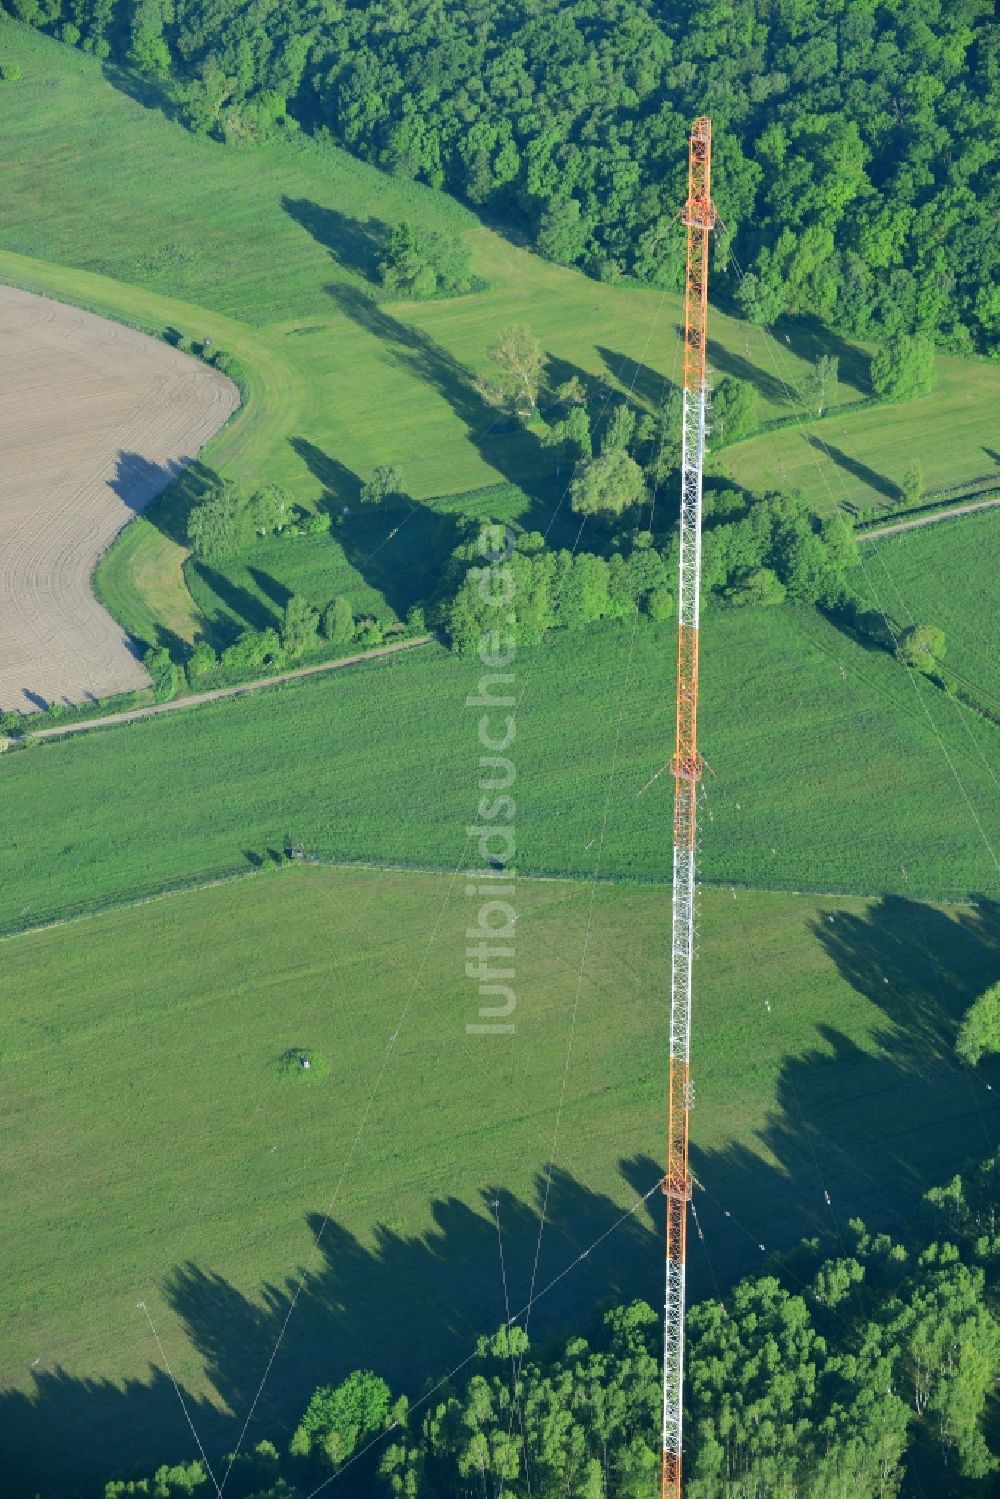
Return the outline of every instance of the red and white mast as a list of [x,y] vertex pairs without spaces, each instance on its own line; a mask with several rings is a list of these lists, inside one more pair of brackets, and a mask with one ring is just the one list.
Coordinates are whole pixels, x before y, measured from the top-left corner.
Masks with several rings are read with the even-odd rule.
[[675,780],[673,840],[672,945],[667,1159],[664,1187],[667,1204],[663,1387],[662,1499],[680,1499],[681,1492],[687,1203],[692,1196],[688,1159],[689,1113],[694,1098],[690,1075],[691,984],[694,947],[697,789],[703,766],[697,747],[698,657],[703,459],[706,433],[707,385],[706,360],[709,233],[716,220],[711,198],[711,121],[698,117],[690,134],[688,196],[683,220],[687,227],[684,374],[682,413],[678,651],[676,697],[676,745],[671,767]]

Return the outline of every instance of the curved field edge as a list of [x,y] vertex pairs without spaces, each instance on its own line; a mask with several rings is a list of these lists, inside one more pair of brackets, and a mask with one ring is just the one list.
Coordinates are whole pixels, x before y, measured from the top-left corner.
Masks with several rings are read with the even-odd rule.
[[[268,446],[282,441],[281,429],[293,423],[296,400],[301,398],[300,374],[250,328],[186,303],[115,282],[92,273],[48,264],[0,250],[0,281],[125,324],[160,339],[169,328],[194,341],[210,337],[216,347],[236,355],[242,367],[242,405],[200,453],[200,462],[222,470],[263,462]],[[127,526],[97,564],[92,581],[97,597],[130,634],[141,640],[157,642],[162,628],[190,640],[201,622],[180,570],[188,551],[147,516],[139,516]]]
[[[28,746],[0,760],[0,810],[7,835],[0,853],[0,924],[7,928],[36,924],[89,903],[107,904],[259,861],[291,838],[317,857],[338,861],[459,868],[477,863],[478,711],[465,704],[478,690],[479,664],[432,646],[363,666],[133,724]],[[704,622],[702,739],[709,765],[703,793],[701,874],[705,879],[774,888],[906,892],[946,899],[999,891],[991,850],[1000,840],[995,787],[997,731],[880,652],[865,650],[809,610],[709,612]],[[517,717],[517,863],[526,872],[661,880],[669,869],[669,779],[640,790],[662,768],[672,739],[674,637],[670,628],[644,624],[552,639],[517,658],[521,694]],[[42,799],[51,813],[40,823],[32,810]]]
[[[5,280],[132,324],[157,335],[174,326],[192,338],[207,337],[239,358],[246,373],[246,399],[241,410],[204,452],[205,464],[225,472],[259,479],[277,473],[297,491],[316,497],[317,480],[290,450],[288,438],[303,430],[315,432],[318,388],[329,388],[330,369],[310,369],[317,340],[294,340],[291,355],[280,338],[178,301],[71,268],[50,266],[0,250],[0,274]],[[862,496],[847,470],[863,461],[850,458],[837,421],[841,418],[876,441],[884,423],[902,463],[904,452],[912,452],[915,432],[927,428],[934,451],[945,452],[934,397],[903,406],[840,412],[826,421],[769,433],[725,449],[714,462],[749,487],[796,481],[821,511]],[[94,582],[100,598],[124,627],[139,639],[158,640],[164,632],[187,641],[208,624],[191,596],[181,569],[188,551],[154,513],[128,527],[99,564]],[[941,418],[946,424],[953,417],[953,396],[961,389],[967,413],[980,410],[963,386],[966,371],[973,371],[984,409],[992,399],[991,384],[1000,381],[1000,373],[985,365],[944,360],[943,386],[950,394]],[[405,308],[407,324],[415,320],[467,318],[466,311],[437,304]],[[356,350],[379,364],[379,341],[370,340]],[[622,367],[623,382],[629,387],[641,366]],[[326,340],[334,335],[336,323],[317,325]],[[810,446],[810,441],[825,443],[827,452]],[[300,351],[308,346],[310,356],[299,363]]]
[[[271,874],[3,943],[4,973],[19,1001],[0,1018],[0,1068],[7,1118],[0,1153],[17,1230],[6,1254],[0,1438],[11,1499],[178,1460],[190,1436],[137,1301],[145,1301],[211,1460],[232,1447],[304,1266],[307,1280],[254,1429],[284,1444],[312,1389],[363,1363],[412,1393],[503,1319],[491,1201],[500,1197],[510,1300],[526,1301],[571,1014],[575,1039],[537,1283],[544,1286],[658,1179],[667,891],[527,881],[518,885],[517,998],[513,1036],[468,1036],[479,998],[464,969],[470,901],[448,876],[289,867]],[[993,975],[998,936],[990,907],[943,909],[907,899],[822,898],[723,891],[702,894],[693,1137],[700,1216],[722,1284],[759,1265],[758,1237],[777,1250],[830,1228],[827,1189],[841,1218],[857,1213],[878,1229],[908,1221],[928,1185],[947,1178],[997,1119],[997,1100],[955,1063],[950,1047],[962,1009]],[[655,1296],[660,1223],[654,1200],[537,1305],[531,1325],[540,1338],[609,1295]],[[289,1047],[310,1047],[329,1063],[329,1075],[310,1086],[280,1072]],[[692,1257],[692,1296],[713,1293],[705,1259]],[[318,1253],[315,1240],[346,1157],[349,1163]],[[366,1129],[351,1149],[374,1076],[382,1080]],[[59,1132],[46,1124],[58,1098]]]
[[[469,425],[447,401],[451,367],[479,368],[495,331],[507,321],[531,323],[563,376],[578,368],[655,404],[676,362],[679,298],[634,286],[603,284],[544,261],[477,224],[470,212],[444,195],[389,176],[305,137],[244,152],[197,137],[164,116],[147,84],[15,22],[0,18],[5,54],[23,65],[18,85],[0,92],[0,130],[8,144],[1,243],[50,263],[72,301],[66,278],[99,268],[104,311],[118,316],[109,288],[134,305],[170,287],[181,296],[152,315],[176,321],[181,304],[194,316],[183,328],[198,339],[224,316],[227,331],[213,335],[259,373],[266,387],[257,409],[265,430],[257,435],[247,414],[211,459],[231,477],[283,483],[308,504],[342,468],[364,478],[376,463],[404,460],[409,491],[419,498],[459,492],[533,471],[534,454],[477,447],[483,421]],[[746,484],[800,483],[814,506],[824,510],[897,484],[908,454],[923,458],[929,484],[944,464],[950,479],[983,472],[1000,372],[987,364],[943,359],[938,397],[887,413],[858,411],[846,425],[864,440],[844,439],[836,416],[816,429],[829,452],[808,447],[801,428],[770,434],[718,456]],[[778,340],[713,310],[710,357],[718,373],[754,379],[764,418],[794,409],[786,396],[818,353],[840,350],[841,381],[833,402],[852,402],[867,390],[868,351],[803,323],[784,323]],[[467,237],[488,290],[478,295],[382,309],[372,322],[377,235],[406,216]],[[100,585],[120,621],[143,639],[155,639],[154,624],[189,639],[200,617],[178,574],[179,553],[141,526],[104,563]],[[290,448],[291,437],[311,448],[311,461]]]

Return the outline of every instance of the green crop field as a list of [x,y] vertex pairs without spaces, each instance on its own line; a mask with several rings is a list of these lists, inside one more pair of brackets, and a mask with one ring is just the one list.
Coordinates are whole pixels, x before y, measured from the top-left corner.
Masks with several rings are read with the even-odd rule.
[[[366,668],[20,750],[0,760],[0,925],[37,922],[61,911],[125,898],[201,874],[239,867],[289,836],[328,858],[452,867],[472,856],[465,829],[475,821],[479,710],[465,705],[479,683],[479,665],[433,646]],[[998,743],[993,726],[957,707],[885,654],[857,646],[811,610],[710,611],[704,624],[702,744],[710,766],[704,782],[703,877],[787,889],[912,892],[946,898],[997,890],[996,868],[986,841],[1000,838],[994,782]],[[518,864],[527,871],[663,878],[669,869],[669,777],[638,794],[667,757],[672,740],[672,629],[644,623],[556,638],[517,659]]]
[[901,629],[915,623],[936,625],[944,630],[946,641],[945,663],[996,708],[1000,708],[1000,621],[997,610],[997,560],[1000,555],[1000,510],[985,510],[864,543],[864,577],[858,580]]
[[[5,1495],[18,1499],[195,1452],[163,1358],[180,1384],[211,1462],[227,1449],[241,1427],[303,1270],[308,1274],[250,1432],[285,1440],[312,1387],[362,1363],[412,1391],[504,1318],[492,1200],[498,1200],[511,1305],[528,1300],[544,1181],[558,1115],[555,1168],[536,1287],[540,1289],[657,1181],[661,1134],[666,892],[523,880],[518,891],[515,1035],[467,1036],[479,1001],[463,970],[470,901],[448,876],[289,868],[8,941],[1,948],[7,991],[18,998],[0,1020],[5,1221],[18,1227],[5,1248],[0,1423]],[[832,1235],[856,1211],[886,1226],[906,1221],[925,1185],[948,1175],[997,1128],[996,1098],[948,1059],[957,1014],[994,971],[996,937],[985,914],[895,899],[871,902],[724,892],[703,895],[694,1128],[697,1203],[713,1274],[724,1282],[761,1261],[758,1239],[777,1249],[807,1232]],[[655,1196],[534,1309],[535,1333],[582,1315],[602,1293],[658,1297],[660,1200]],[[316,1078],[284,1074],[277,1059],[302,1046],[318,1058]],[[713,1288],[701,1246],[692,1245],[694,1294]],[[569,1036],[574,1040],[564,1107],[557,1107]]]
[[[655,405],[678,368],[679,298],[656,291],[598,283],[543,261],[487,230],[453,201],[301,138],[247,152],[195,137],[165,116],[151,87],[8,20],[0,20],[2,53],[24,69],[18,86],[0,91],[0,130],[6,143],[4,220],[0,228],[0,277],[158,331],[172,328],[238,355],[248,374],[247,406],[205,453],[205,462],[234,478],[285,483],[306,505],[325,495],[347,504],[377,463],[401,461],[410,492],[420,501],[507,481],[528,491],[527,523],[547,522],[563,488],[534,431],[500,432],[472,387],[472,373],[485,367],[487,346],[504,323],[527,322],[541,340],[559,379],[578,369]],[[942,358],[940,391],[928,421],[928,404],[850,414],[843,449],[853,463],[898,483],[901,454],[922,456],[930,484],[945,464],[950,480],[983,472],[1000,370]],[[98,570],[101,595],[123,624],[142,639],[156,639],[159,626],[187,640],[206,623],[185,584],[177,505],[169,499],[128,529]],[[374,272],[380,235],[406,217],[469,239],[486,291],[444,302],[382,304]],[[754,379],[764,418],[793,410],[784,389],[827,344],[809,325],[790,325],[776,345],[759,331],[716,312],[710,354],[715,371]],[[863,496],[853,479],[844,492],[833,422],[821,426],[833,459],[808,447],[798,429],[727,450],[718,460],[747,485],[779,483],[779,463],[822,510]],[[847,403],[868,392],[866,351],[839,340],[842,380],[835,399]],[[334,572],[350,566],[349,559],[330,552]]]

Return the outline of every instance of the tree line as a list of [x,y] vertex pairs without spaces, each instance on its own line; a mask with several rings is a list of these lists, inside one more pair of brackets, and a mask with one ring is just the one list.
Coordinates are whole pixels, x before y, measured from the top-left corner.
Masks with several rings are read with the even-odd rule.
[[[850,574],[857,563],[857,547],[850,524],[839,514],[820,521],[799,496],[778,494],[751,496],[733,489],[706,494],[702,562],[703,599],[733,606],[819,603],[837,612],[853,607],[852,623],[864,616],[863,607],[855,603]],[[613,537],[610,554],[548,549],[540,532],[525,532],[515,538],[511,556],[498,566],[509,571],[513,637],[522,644],[538,643],[551,628],[581,629],[599,620],[622,620],[640,611],[655,620],[668,620],[675,614],[679,543],[676,531],[658,548],[649,532],[638,528],[630,535]],[[481,529],[457,548],[446,572],[445,595],[431,615],[445,630],[454,650],[474,650],[484,632],[493,627],[495,613],[481,560],[485,551],[496,550],[489,537]]]
[[[659,622],[674,617],[678,557],[675,525],[656,537],[642,522],[652,495],[680,461],[680,393],[670,387],[657,414],[605,398],[599,403],[578,375],[549,391],[544,380],[545,355],[527,327],[502,329],[490,352],[494,372],[478,380],[483,400],[505,411],[512,422],[539,425],[557,471],[566,470],[570,508],[590,521],[591,548],[583,551],[552,550],[537,530],[517,535],[509,562],[514,596],[515,636],[522,644],[538,643],[551,628],[582,629],[598,621],[629,619],[637,610]],[[703,587],[705,598],[734,606],[820,603],[863,624],[867,614],[849,585],[857,554],[851,526],[841,515],[819,520],[798,495],[709,490],[704,500]],[[291,598],[278,627],[246,630],[218,657],[201,641],[187,665],[188,681],[197,688],[235,680],[315,654],[324,643],[378,645],[383,629],[374,619],[355,620],[343,599],[319,609],[302,597]],[[187,537],[195,557],[209,563],[240,557],[268,537],[329,532],[330,513],[308,514],[275,484],[253,492],[230,481],[211,487],[188,515]],[[425,603],[427,618],[459,652],[474,649],[491,613],[480,588],[484,522],[465,520],[465,537],[442,565],[437,589]],[[713,421],[724,440],[746,436],[758,428],[756,389],[747,381],[724,376],[714,392]],[[361,504],[407,499],[402,471],[397,464],[381,464],[360,490]],[[823,357],[805,379],[814,402],[822,399],[836,373],[836,361]],[[422,607],[406,623],[413,634],[426,627]]]
[[[689,1309],[685,1468],[690,1499],[895,1499],[908,1475],[917,1492],[940,1492],[956,1478],[986,1484],[1000,1471],[1000,1460],[989,1444],[989,1406],[1000,1372],[1000,1325],[995,1314],[1000,1233],[997,1210],[1000,1152],[927,1193],[913,1228],[899,1239],[850,1220],[831,1258],[814,1239],[775,1261],[766,1273],[744,1278],[726,1295],[701,1302]],[[267,1441],[237,1458],[226,1486],[236,1499],[297,1499],[351,1466],[347,1490],[388,1499],[565,1499],[649,1499],[659,1475],[661,1326],[659,1313],[637,1301],[604,1309],[587,1329],[534,1345],[517,1322],[478,1340],[472,1365],[457,1376],[430,1380],[418,1399],[396,1395],[382,1376],[365,1369],[315,1391],[284,1450]],[[169,1499],[215,1492],[203,1463],[161,1467],[154,1477],[108,1483],[104,1499]]]
[[997,153],[1000,53],[990,0],[773,0],[679,0],[669,6],[646,0],[465,0],[442,7],[431,0],[397,0],[393,5],[344,5],[341,0],[287,0],[281,7],[227,0],[2,0],[9,12],[101,57],[111,56],[168,83],[190,128],[245,144],[291,121],[392,173],[424,181],[520,226],[542,254],[608,280],[628,275],[653,284],[678,286],[683,246],[675,209],[683,200],[687,132],[693,115],[711,113],[715,128],[715,193],[723,222],[716,249],[716,279],[754,320],[771,323],[784,312],[814,314],[851,333],[923,333],[956,350],[988,350],[1000,324]]

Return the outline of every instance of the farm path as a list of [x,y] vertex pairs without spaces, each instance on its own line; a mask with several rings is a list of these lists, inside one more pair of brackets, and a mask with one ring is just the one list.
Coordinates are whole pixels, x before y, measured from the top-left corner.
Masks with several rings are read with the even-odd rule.
[[858,541],[874,539],[941,521],[980,510],[1000,505],[1000,497],[958,506],[931,515],[900,522],[857,534]]
[[5,460],[0,476],[0,707],[27,710],[57,700],[72,704],[144,685],[149,679],[124,633],[93,596],[90,578],[98,558],[128,521],[143,510],[237,409],[240,395],[231,380],[164,343],[122,325],[11,286],[0,286],[0,365],[4,372],[4,398],[0,404],[0,438]]
[[376,648],[347,657],[287,671],[274,676],[237,685],[189,695],[151,706],[33,732],[30,737],[40,739],[134,721],[166,713],[199,706],[212,701],[246,694],[299,678],[339,669],[429,643],[434,637],[429,634]]

